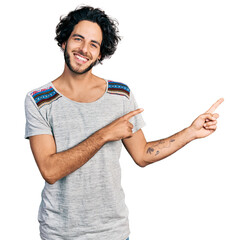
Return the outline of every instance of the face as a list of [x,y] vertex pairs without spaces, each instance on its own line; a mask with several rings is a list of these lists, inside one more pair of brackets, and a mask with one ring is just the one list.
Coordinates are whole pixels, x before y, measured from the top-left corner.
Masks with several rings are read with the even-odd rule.
[[62,45],[64,52],[65,61],[68,68],[74,73],[79,74],[83,74],[91,70],[93,66],[97,63],[97,60],[101,58],[100,52],[100,48],[102,40],[102,33],[101,29],[98,24],[89,21],[83,20],[78,23],[74,28],[74,29],[66,43]]

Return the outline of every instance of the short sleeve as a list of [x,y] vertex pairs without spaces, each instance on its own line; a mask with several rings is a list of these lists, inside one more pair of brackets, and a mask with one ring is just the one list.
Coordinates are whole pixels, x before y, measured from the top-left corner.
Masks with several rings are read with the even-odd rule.
[[47,134],[52,135],[52,131],[51,128],[40,112],[39,109],[32,98],[28,93],[25,99],[25,111],[26,119],[25,134],[25,138],[27,139],[31,136],[39,135],[43,134]]
[[[133,134],[134,133],[140,129],[145,126],[145,123],[143,119],[142,114],[138,114],[136,115],[130,119],[130,121],[133,125],[134,126],[133,130]],[[129,111],[133,111],[139,108],[137,103],[131,90],[130,95],[128,106],[126,113],[131,112]]]

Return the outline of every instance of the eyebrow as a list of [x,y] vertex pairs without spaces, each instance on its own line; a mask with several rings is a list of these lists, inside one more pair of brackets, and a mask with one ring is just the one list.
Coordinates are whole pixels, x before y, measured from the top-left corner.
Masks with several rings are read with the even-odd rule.
[[[79,34],[73,34],[72,38],[73,37],[79,37],[83,39],[85,39],[85,37]],[[97,41],[95,40],[91,40],[91,42],[95,43],[100,46],[102,45]]]

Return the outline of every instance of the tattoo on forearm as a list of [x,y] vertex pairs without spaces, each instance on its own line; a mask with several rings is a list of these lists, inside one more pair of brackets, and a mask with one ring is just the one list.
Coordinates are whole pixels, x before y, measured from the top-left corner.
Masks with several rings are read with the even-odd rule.
[[[174,139],[172,139],[168,142],[165,141],[167,140],[162,140],[148,148],[146,153],[148,154],[152,154],[155,150],[154,148],[156,148],[156,147],[161,150],[161,149],[168,148],[172,145],[170,144],[176,140]],[[156,150],[155,155],[156,156],[161,152],[158,150]]]
[[154,153],[154,149],[151,147],[150,146],[147,150],[147,154],[150,153],[148,154],[152,154],[153,151]]

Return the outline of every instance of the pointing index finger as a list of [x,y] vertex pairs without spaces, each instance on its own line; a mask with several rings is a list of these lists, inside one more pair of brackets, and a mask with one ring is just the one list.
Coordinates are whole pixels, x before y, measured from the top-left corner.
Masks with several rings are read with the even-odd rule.
[[128,113],[125,115],[124,116],[125,119],[128,120],[138,114],[144,111],[144,109],[140,108],[141,109],[137,109]]
[[221,98],[209,108],[210,109],[205,112],[207,113],[214,113],[217,108],[224,100],[225,99]]

